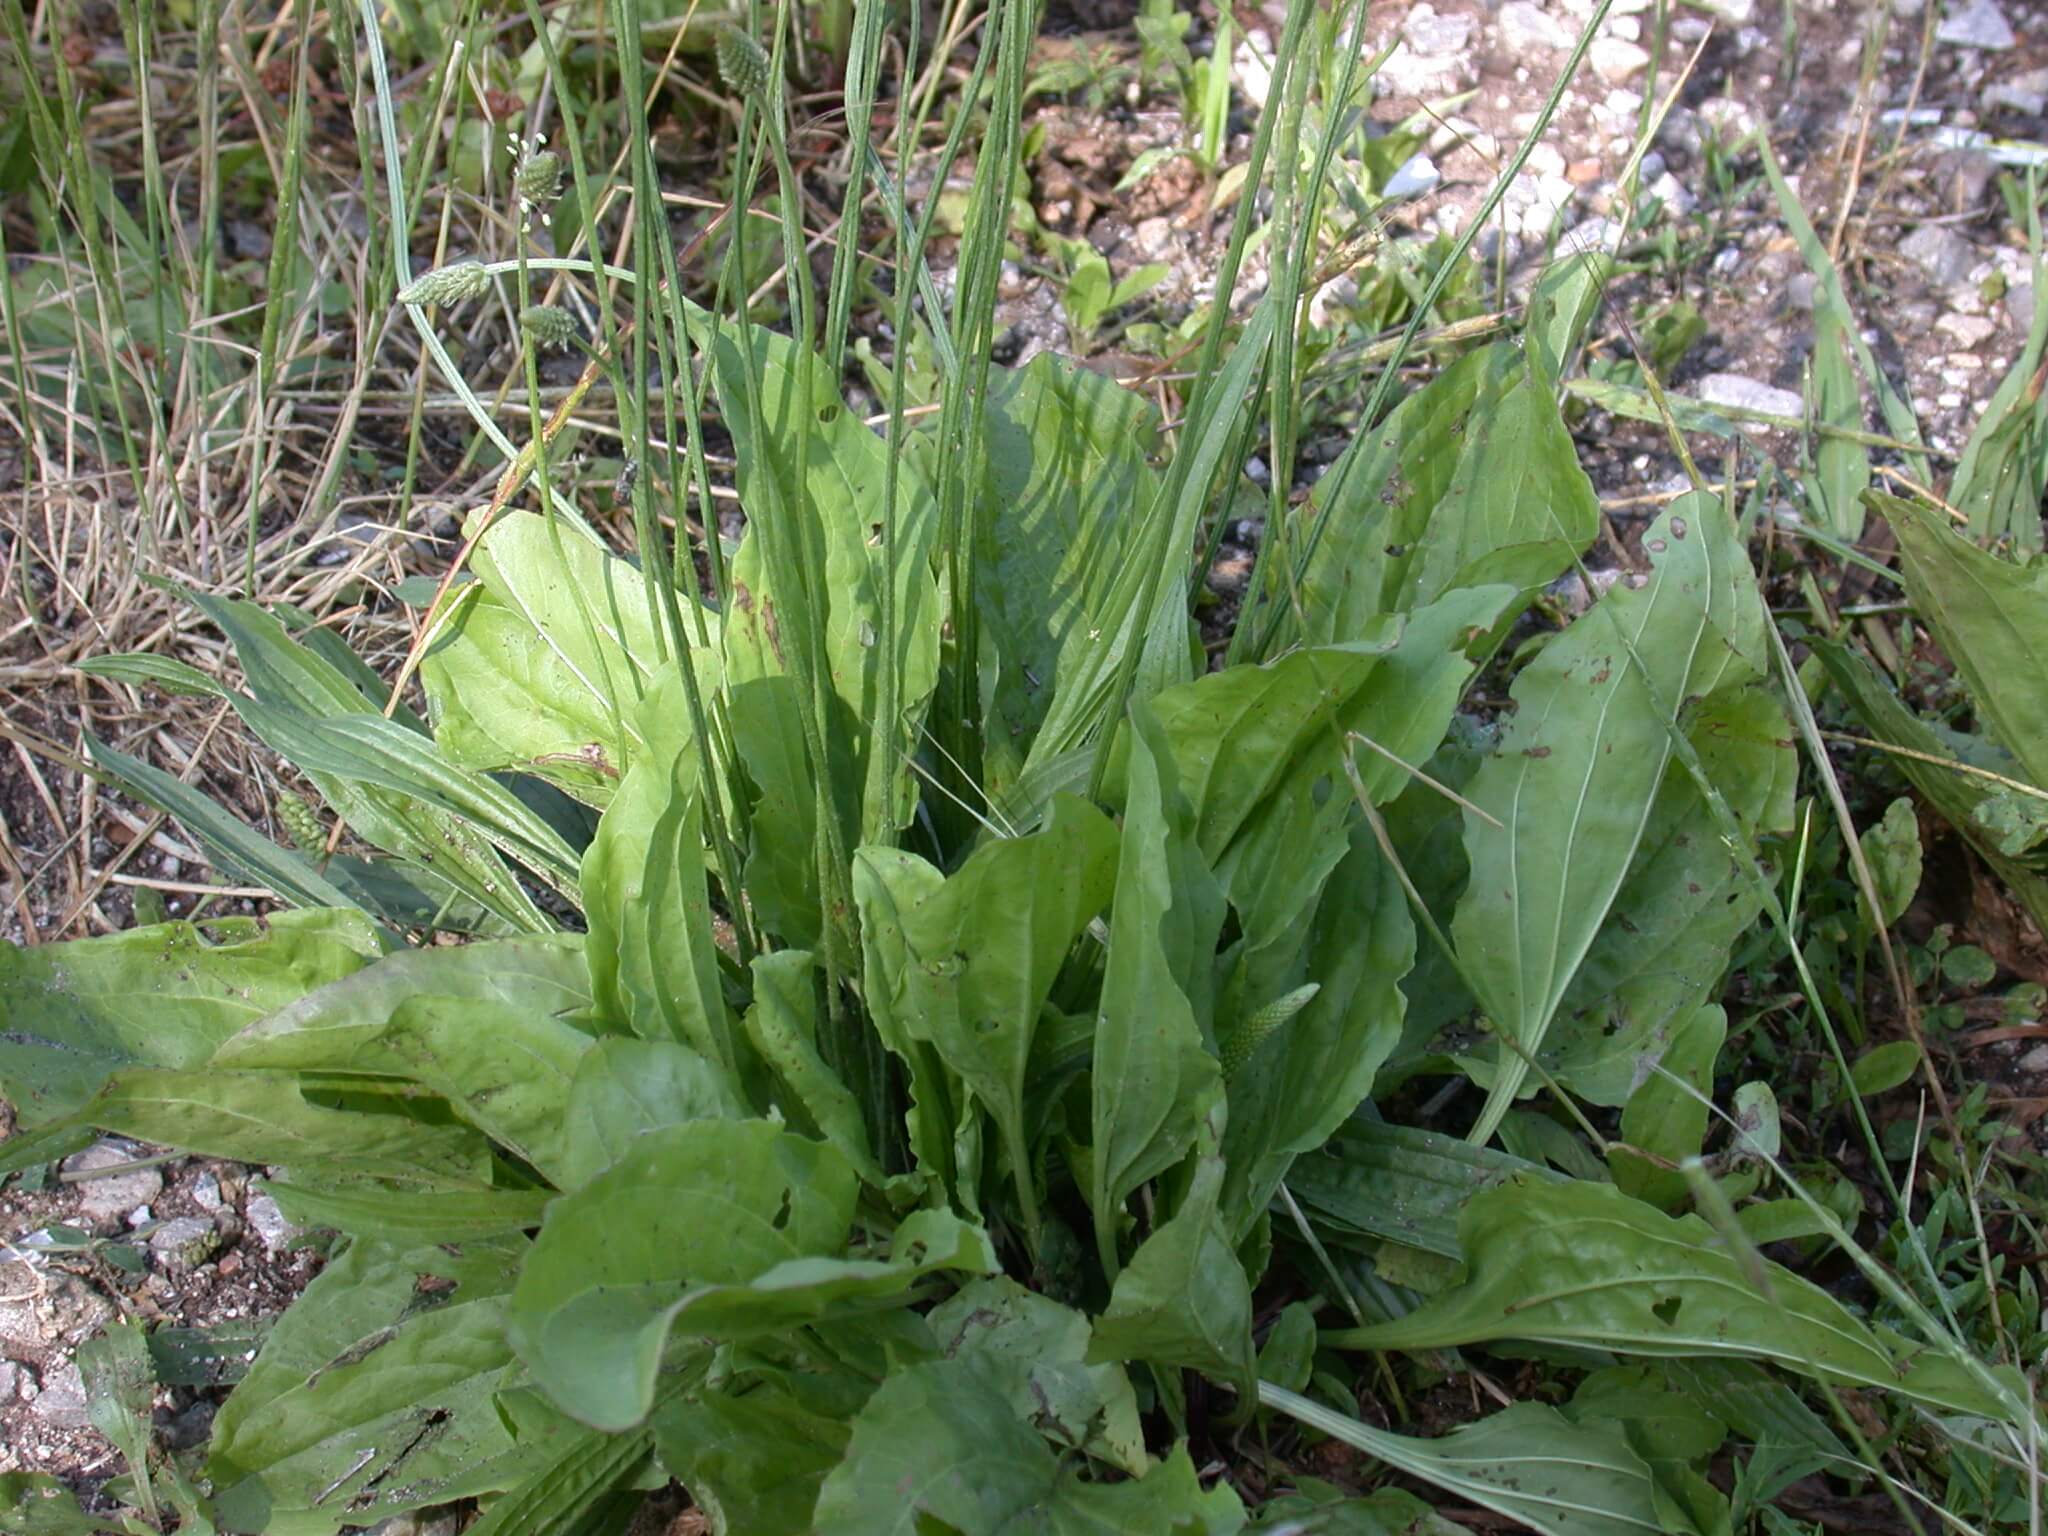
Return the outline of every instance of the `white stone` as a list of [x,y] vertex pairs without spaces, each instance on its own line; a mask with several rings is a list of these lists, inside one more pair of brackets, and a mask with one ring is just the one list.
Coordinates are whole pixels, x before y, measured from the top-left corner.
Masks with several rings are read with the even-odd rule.
[[218,1178],[210,1171],[200,1173],[191,1190],[191,1199],[200,1209],[210,1213],[220,1210],[224,1202]]
[[1610,253],[1618,250],[1624,231],[1622,225],[1613,219],[1596,217],[1580,224],[1565,234],[1559,243],[1558,250],[1561,256],[1604,250]]
[[1698,116],[1716,130],[1724,140],[1732,140],[1748,135],[1757,127],[1755,112],[1746,104],[1731,97],[1715,97],[1703,102],[1698,109]]
[[1382,195],[1389,199],[1405,198],[1430,191],[1441,182],[1442,176],[1427,154],[1418,153],[1402,164],[1391,176],[1383,189]]
[[1253,29],[1241,39],[1232,56],[1233,76],[1238,86],[1255,107],[1265,107],[1270,90],[1271,72],[1266,61],[1272,57],[1273,47],[1270,36],[1261,30]]
[[2004,107],[2022,115],[2039,116],[2048,110],[2048,69],[2037,69],[1987,87],[1983,94],[1985,108]]
[[1936,328],[1947,334],[1962,347],[1971,348],[1983,345],[1996,331],[1996,324],[1983,316],[1949,313],[1937,320]]
[[1439,15],[1431,4],[1416,5],[1403,23],[1402,32],[1410,47],[1425,55],[1440,55],[1458,53],[1467,48],[1476,25],[1476,19],[1468,14]]
[[[163,1188],[162,1175],[155,1166],[83,1180],[78,1185],[80,1214],[95,1223],[122,1222],[130,1211],[153,1200]],[[132,1142],[108,1139],[78,1153],[65,1161],[64,1172],[72,1174],[86,1173],[132,1163],[146,1154]]]
[[1384,62],[1375,78],[1383,96],[1402,97],[1426,97],[1451,93],[1468,85],[1477,77],[1471,58],[1467,54],[1425,55],[1404,44]]
[[[151,1233],[148,1242],[153,1255],[160,1261],[168,1264],[191,1265],[210,1256],[208,1240],[213,1234],[212,1222],[205,1217],[185,1216],[165,1221]],[[197,1260],[192,1257],[197,1251]]]
[[1611,84],[1623,84],[1641,72],[1649,62],[1649,53],[1638,44],[1616,37],[1601,37],[1594,40],[1587,55],[1595,72]]
[[245,1204],[244,1211],[249,1226],[262,1242],[267,1252],[275,1254],[299,1235],[300,1229],[287,1220],[274,1198],[266,1193],[252,1194]]
[[1707,404],[1797,419],[1802,419],[1804,408],[1801,396],[1795,392],[1774,387],[1738,374],[1716,373],[1703,377],[1697,384],[1697,397]]
[[2012,29],[1996,0],[1952,0],[1936,30],[1936,41],[1953,46],[2003,51],[2013,49],[2016,39]]
[[1698,202],[1695,196],[1672,172],[1666,171],[1647,187],[1650,194],[1658,198],[1675,218],[1684,218],[1692,212]]
[[1715,12],[1724,21],[1738,27],[1749,25],[1756,17],[1756,0],[1705,0],[1705,8]]
[[86,1392],[79,1369],[72,1360],[60,1360],[44,1367],[41,1388],[32,1401],[31,1408],[38,1418],[52,1428],[83,1429],[90,1425]]
[[1544,141],[1533,145],[1525,162],[1525,168],[1539,176],[1561,176],[1566,172],[1567,164],[1564,155],[1554,144]]
[[1563,25],[1531,0],[1510,0],[1500,10],[1497,21],[1501,42],[1510,52],[1519,53],[1532,48],[1563,51],[1572,46],[1573,36]]
[[1931,280],[1945,288],[1963,282],[1977,263],[1977,253],[1967,240],[1947,226],[1932,223],[1919,226],[1900,241],[1898,248],[1900,254],[1923,270]]

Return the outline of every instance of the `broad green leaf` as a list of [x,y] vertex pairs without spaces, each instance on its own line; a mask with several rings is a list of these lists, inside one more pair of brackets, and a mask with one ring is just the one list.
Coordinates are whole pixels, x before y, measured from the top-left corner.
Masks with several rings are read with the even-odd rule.
[[219,1044],[267,1013],[358,970],[381,954],[382,944],[366,917],[349,909],[282,912],[264,920],[228,917],[208,926],[218,939],[208,944],[195,926],[181,922],[136,929],[112,936],[28,948],[0,947],[0,1088],[25,1129],[47,1124],[81,1107],[118,1068],[135,1065],[188,1069],[203,1066]]
[[202,1327],[157,1327],[146,1336],[152,1370],[159,1384],[169,1387],[226,1387],[241,1381],[277,1319],[266,1317],[233,1321]]
[[1631,1424],[1639,1433],[1630,1437],[1647,1462],[1662,1458],[1697,1461],[1713,1454],[1725,1441],[1729,1427],[1716,1413],[1714,1400],[1673,1391],[1661,1373],[1651,1366],[1607,1366],[1584,1377],[1574,1392],[1567,1413],[1575,1422],[1586,1423],[1605,1419]]
[[553,1205],[514,1294],[510,1337],[540,1384],[563,1409],[594,1427],[621,1430],[641,1421],[650,1409],[664,1345],[672,1328],[692,1337],[739,1338],[779,1335],[846,1306],[902,1297],[920,1276],[940,1269],[984,1273],[997,1263],[986,1235],[945,1211],[917,1211],[896,1230],[888,1259],[839,1259],[852,1218],[857,1179],[836,1152],[761,1121],[700,1121],[642,1135],[618,1163]]
[[1142,1361],[1155,1366],[1183,1366],[1236,1382],[1242,1391],[1251,1391],[1255,1375],[1250,1284],[1219,1212],[1225,1170],[1223,1160],[1212,1153],[1197,1160],[1189,1190],[1179,1209],[1150,1235],[1116,1279],[1108,1307],[1096,1323],[1089,1359],[1096,1361]]
[[1922,854],[1916,808],[1911,797],[1901,796],[1891,802],[1879,823],[1865,831],[1859,839],[1876,888],[1880,910],[1873,915],[1876,926],[1889,927],[1901,918],[1921,886]]
[[672,1041],[612,1037],[597,1041],[580,1059],[569,1092],[563,1136],[563,1189],[576,1189],[624,1158],[636,1137],[698,1119],[745,1119],[748,1113],[728,1075],[691,1049]]
[[1297,968],[1267,982],[1267,994],[1313,981],[1319,988],[1300,1011],[1279,1026],[1230,1077],[1223,1151],[1228,1170],[1222,1220],[1234,1239],[1241,1239],[1260,1216],[1298,1156],[1322,1146],[1367,1098],[1379,1067],[1399,1041],[1405,1001],[1398,985],[1415,960],[1415,927],[1397,872],[1382,855],[1368,825],[1354,823],[1341,859],[1303,927]]
[[812,1536],[814,1511],[824,1479],[844,1457],[852,1429],[846,1421],[817,1412],[777,1383],[769,1383],[742,1395],[728,1391],[710,1392],[658,1408],[651,1425],[664,1467],[686,1487],[694,1504],[706,1513],[715,1536]]
[[1286,1184],[1305,1208],[1341,1234],[1383,1239],[1454,1260],[1462,1255],[1458,1233],[1458,1216],[1471,1197],[1518,1177],[1561,1178],[1518,1157],[1443,1135],[1360,1117],[1353,1120],[1319,1152],[1302,1156],[1291,1167]]
[[785,1090],[785,1117],[818,1134],[840,1151],[867,1183],[879,1187],[886,1179],[872,1152],[860,1102],[819,1052],[817,1041],[817,986],[812,956],[804,950],[785,950],[753,959],[754,1003],[743,1019],[748,1038]]
[[953,1140],[956,1124],[974,1117],[963,1087],[949,1074],[937,1051],[920,1033],[912,1011],[922,1007],[923,988],[914,975],[921,968],[911,949],[905,914],[918,911],[945,888],[942,873],[920,857],[896,848],[861,848],[855,858],[852,884],[861,922],[864,992],[869,1018],[881,1042],[905,1064],[911,1094],[904,1121],[918,1170],[941,1181],[959,1206],[971,1212],[979,1209],[974,1191],[962,1185],[971,1180],[979,1157],[958,1164]]
[[1652,1472],[1655,1495],[1667,1530],[1694,1530],[1708,1536],[1733,1536],[1727,1497],[1702,1475],[1702,1468],[1726,1438],[1727,1426],[1702,1403],[1673,1391],[1649,1367],[1605,1367],[1584,1379],[1563,1412],[1581,1425],[1616,1425]]
[[[413,1082],[445,1098],[456,1115],[551,1178],[561,1176],[563,1119],[579,1057],[594,1043],[586,1033],[522,1001],[418,992],[397,998],[385,1022],[369,1031],[352,1027],[316,1027],[237,1037],[216,1054],[216,1063],[235,1063]],[[473,978],[476,972],[451,966],[411,968],[413,975]],[[376,996],[370,988],[357,988],[358,998]],[[274,1020],[254,1027],[267,1032]]]
[[[437,740],[450,760],[474,769],[530,771],[593,805],[605,806],[645,742],[635,709],[657,680],[674,676],[664,629],[653,616],[643,574],[631,563],[607,552],[565,518],[554,526],[532,513],[504,513],[483,537],[472,560],[479,581],[441,617],[421,666]],[[680,593],[694,668],[707,695],[718,688],[719,619],[703,614],[709,648],[699,649],[689,593]]]
[[366,1185],[325,1187],[295,1180],[272,1180],[266,1186],[288,1219],[301,1226],[330,1228],[353,1235],[409,1244],[465,1242],[538,1228],[551,1193],[544,1190],[445,1191],[393,1190]]
[[286,1073],[225,1071],[211,1066],[191,1071],[133,1068],[117,1072],[95,1098],[77,1111],[80,1120],[148,1142],[247,1163],[317,1166],[332,1174],[365,1176],[433,1189],[479,1189],[488,1187],[489,1151],[482,1137],[466,1127],[433,1124],[399,1111],[377,1113],[325,1107],[309,1100],[296,1077]]
[[1403,1472],[1548,1536],[1668,1536],[1670,1529],[1660,1517],[1653,1475],[1615,1425],[1577,1426],[1548,1406],[1524,1402],[1436,1439],[1418,1440],[1376,1429],[1296,1394],[1263,1382],[1258,1385],[1260,1401]]
[[[1231,667],[1166,691],[1151,702],[1172,752],[1184,793],[1197,809],[1197,839],[1206,858],[1221,865],[1231,844],[1271,798],[1311,794],[1324,781],[1340,793],[1346,785],[1340,755],[1343,732],[1360,731],[1401,762],[1421,763],[1436,749],[1475,665],[1470,655],[1502,616],[1514,594],[1506,587],[1492,586],[1454,592],[1420,612],[1376,620],[1368,637],[1344,644],[1299,650],[1266,665]],[[1356,753],[1361,776],[1376,804],[1392,797],[1410,782],[1405,770],[1381,753],[1361,748]],[[1122,783],[1124,750],[1121,745],[1109,779],[1113,787]]]
[[1382,1488],[1367,1496],[1349,1496],[1335,1486],[1296,1476],[1291,1481],[1297,1491],[1265,1501],[1258,1509],[1259,1523],[1251,1530],[1271,1536],[1468,1536],[1468,1528],[1440,1515],[1420,1497],[1403,1489]]
[[1477,1196],[1464,1207],[1459,1227],[1469,1281],[1396,1322],[1325,1335],[1327,1345],[1372,1349],[1431,1349],[1506,1339],[1581,1345],[1646,1356],[1715,1356],[1760,1359],[1830,1382],[1869,1387],[1947,1410],[1996,1417],[2003,1411],[1960,1366],[1938,1352],[1888,1344],[1820,1288],[1775,1264],[1754,1272],[1698,1217],[1671,1218],[1609,1186],[1580,1182],[1550,1184],[1519,1180]]
[[1918,756],[1895,757],[1895,765],[1917,791],[1968,841],[2039,924],[2048,924],[2048,874],[2037,857],[2023,858],[2008,854],[1980,816],[1998,789],[1992,782],[1940,764],[1958,761],[1954,744],[1914,714],[1862,659],[1833,641],[1817,640],[1812,643],[1831,680],[1845,695],[1867,731],[1880,742],[1909,749]]
[[2023,776],[2039,787],[2048,787],[2048,670],[2041,664],[2048,655],[2048,566],[2022,567],[1982,551],[1953,530],[1941,516],[1900,498],[1873,495],[1872,504],[1887,518],[1898,540],[1906,588],[1914,607],[1955,666],[1982,723],[2019,763]]
[[[1644,537],[1656,567],[1641,587],[1619,584],[1526,667],[1510,689],[1516,707],[1496,749],[1467,788],[1468,799],[1493,822],[1467,811],[1465,845],[1472,873],[1451,925],[1454,943],[1493,1023],[1528,1052],[1537,1052],[1580,965],[1606,920],[1645,834],[1686,702],[1763,673],[1762,611],[1748,564],[1720,505],[1697,492],[1672,505]],[[1527,1063],[1520,1054],[1503,1051],[1473,1139],[1490,1137],[1527,1076]]]
[[16,1536],[97,1536],[106,1529],[104,1521],[83,1511],[74,1494],[48,1474],[15,1471],[0,1474],[0,1524]]
[[786,1260],[837,1253],[852,1222],[856,1178],[836,1152],[760,1121],[699,1120],[653,1130],[630,1140],[617,1160],[581,1188],[556,1200],[519,1278],[510,1315],[511,1339],[537,1380],[559,1407],[596,1428],[625,1429],[641,1421],[653,1401],[654,1382],[672,1316],[694,1286],[743,1284]]
[[541,1012],[474,1000],[428,996],[402,1002],[385,1032],[337,1068],[366,1074],[401,1077],[427,1087],[447,1100],[456,1115],[557,1183],[564,1177],[564,1116],[581,1056],[594,1044],[590,1036]]
[[995,655],[983,662],[985,783],[992,798],[1004,799],[1063,680],[1059,668],[1069,635],[1099,604],[1118,567],[1119,550],[1156,487],[1146,456],[1156,436],[1156,414],[1142,396],[1074,363],[1044,352],[1020,370],[991,369],[989,398],[983,419],[988,469],[979,517],[993,548],[975,561],[980,633]]
[[[742,881],[764,927],[794,947],[816,950],[822,941],[817,850],[817,786],[805,743],[800,693],[787,676],[767,676],[738,682],[730,693],[728,709],[737,754],[753,787],[747,817],[751,838]],[[843,820],[854,814],[846,779],[833,786]]]
[[558,934],[401,951],[344,978],[299,994],[221,1041],[211,1057],[214,1066],[242,1070],[263,1068],[288,1070],[334,1066],[383,1033],[402,1004],[420,996],[470,1000],[560,1018],[580,1017],[589,1010],[590,996],[582,935]]
[[[1113,823],[1087,803],[1062,797],[1041,832],[983,844],[949,879],[913,887],[903,875],[890,875],[907,960],[894,980],[903,992],[887,1009],[911,1039],[927,1043],[978,1099],[1000,1131],[1013,1178],[1027,1210],[1035,1204],[1024,1093],[1032,1041],[1042,1007],[1075,939],[1109,900],[1116,875],[1118,840]],[[886,865],[864,849],[858,858],[878,877]]]
[[927,1316],[946,1359],[971,1355],[996,1362],[1014,1412],[1060,1446],[1088,1452],[1137,1477],[1149,1467],[1133,1386],[1120,1365],[1086,1363],[1092,1334],[1086,1317],[1001,1275],[968,1284]]
[[1225,914],[1224,898],[1194,839],[1194,813],[1180,787],[1174,761],[1149,706],[1141,701],[1132,708],[1130,755],[1111,938],[1093,1047],[1090,1192],[1099,1249],[1113,1261],[1118,1223],[1130,1192],[1182,1160],[1222,1088],[1220,1068],[1205,1042],[1216,945]]
[[1717,1004],[1701,1007],[1675,1025],[1657,1060],[1657,1070],[1647,1075],[1629,1096],[1621,1116],[1621,1135],[1628,1148],[1612,1148],[1609,1159],[1617,1185],[1630,1195],[1665,1209],[1676,1209],[1687,1201],[1687,1185],[1676,1165],[1700,1154],[1709,1123],[1715,1065],[1728,1030],[1725,1012]]
[[1913,1076],[1920,1064],[1922,1053],[1917,1041],[1898,1039],[1873,1048],[1860,1056],[1851,1065],[1850,1072],[1853,1089],[1859,1096],[1871,1097],[1901,1086]]
[[[802,644],[804,615],[815,626],[828,701],[826,752],[847,765],[843,783],[859,796],[860,819],[845,843],[877,839],[907,822],[915,806],[915,783],[908,768],[926,703],[937,681],[940,635],[939,596],[928,561],[937,521],[933,494],[910,456],[898,456],[894,518],[895,650],[883,654],[881,593],[887,567],[882,538],[889,447],[847,409],[827,368],[810,369],[810,399],[800,399],[796,343],[763,327],[751,328],[765,421],[752,420],[742,382],[746,362],[739,328],[693,309],[692,322],[709,354],[725,421],[736,442],[742,495],[753,505],[765,505],[762,482],[771,477],[784,525],[765,532],[752,519],[732,566],[733,604],[723,632],[727,675],[734,689],[757,678],[794,676],[784,647]],[[884,667],[895,674],[897,720],[880,727],[886,739],[872,742]]]
[[361,1238],[327,1266],[270,1334],[247,1376],[216,1417],[207,1470],[217,1492],[218,1517],[227,1529],[313,1532],[377,1521],[403,1510],[508,1486],[526,1474],[492,1398],[520,1374],[504,1337],[504,1290],[526,1244],[520,1239],[466,1245],[458,1256],[436,1246],[405,1250]]
[[1540,362],[1542,375],[1554,383],[1574,372],[1580,346],[1605,297],[1616,263],[1612,256],[1601,250],[1585,250],[1552,262],[1531,290],[1525,320],[1526,346]]
[[742,1069],[741,1049],[720,986],[705,869],[700,811],[699,761],[693,745],[675,732],[683,715],[675,686],[651,695],[666,708],[650,712],[642,727],[646,743],[603,817],[581,867],[590,939],[586,950],[597,1011],[611,1026],[646,1038],[678,1040],[735,1075]]
[[[1631,869],[1562,1004],[1538,1058],[1561,1085],[1599,1104],[1620,1107],[1650,1078],[1676,1034],[1719,987],[1733,946],[1755,921],[1762,901],[1743,862],[1749,852],[1725,847],[1718,817],[1683,763],[1673,760],[1667,767]],[[1798,765],[1782,710],[1768,687],[1754,683],[1715,694],[1697,706],[1686,733],[1707,776],[1741,824],[1756,836],[1790,830]]]
[[997,1364],[981,1356],[919,1364],[888,1377],[856,1419],[846,1457],[825,1479],[815,1510],[816,1529],[840,1536],[912,1536],[943,1530],[962,1536],[1003,1536],[1036,1531],[1051,1536],[1105,1536],[1125,1532],[1171,1532],[1175,1536],[1229,1536],[1243,1527],[1243,1508],[1227,1484],[1204,1493],[1183,1447],[1142,1478],[1114,1485],[1085,1482],[1078,1467],[1063,1466],[1043,1440],[1014,1412]]
[[1308,644],[1342,643],[1365,637],[1378,616],[1421,609],[1457,588],[1500,583],[1515,589],[1510,614],[1568,566],[1599,532],[1598,505],[1557,408],[1554,387],[1527,365],[1517,347],[1498,343],[1462,359],[1401,405],[1381,426],[1361,434],[1315,486],[1295,534],[1295,545],[1310,551],[1299,582]]
[[154,1526],[158,1521],[156,1501],[151,1484],[149,1461],[156,1379],[141,1323],[126,1321],[111,1325],[104,1333],[79,1346],[76,1359],[84,1384],[91,1423],[123,1455],[143,1518]]
[[576,1426],[555,1437],[556,1443],[540,1449],[521,1445],[522,1460],[539,1463],[520,1481],[489,1503],[481,1518],[465,1529],[476,1536],[556,1536],[563,1532],[615,1529],[631,1519],[642,1499],[624,1485],[650,1457],[652,1433],[609,1434]]

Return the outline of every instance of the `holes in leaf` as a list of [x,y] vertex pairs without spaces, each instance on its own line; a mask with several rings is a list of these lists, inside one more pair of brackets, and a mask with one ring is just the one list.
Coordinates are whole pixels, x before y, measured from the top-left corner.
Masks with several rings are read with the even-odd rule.
[[817,418],[821,425],[829,425],[836,420],[842,408],[836,403],[830,403],[818,409]]
[[1652,1306],[1652,1312],[1666,1327],[1674,1326],[1682,1304],[1682,1297],[1672,1296],[1660,1300]]
[[793,1206],[793,1190],[786,1186],[781,1194],[779,1205],[772,1222],[773,1228],[778,1231],[786,1230],[791,1219]]

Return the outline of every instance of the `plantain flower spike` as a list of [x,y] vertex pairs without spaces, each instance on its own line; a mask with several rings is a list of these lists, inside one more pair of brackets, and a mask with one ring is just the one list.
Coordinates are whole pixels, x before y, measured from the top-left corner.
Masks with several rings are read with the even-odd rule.
[[483,264],[475,261],[463,261],[422,275],[401,292],[400,301],[410,306],[451,305],[479,297],[490,289],[490,276]]
[[560,159],[553,151],[537,150],[528,153],[521,158],[514,175],[515,191],[523,206],[544,210],[558,199],[561,189],[562,169]]
[[770,61],[766,52],[755,38],[737,27],[728,27],[719,34],[716,45],[716,59],[720,75],[734,89],[746,97],[758,97],[766,91],[770,75]]
[[573,319],[565,309],[551,305],[530,305],[521,312],[520,323],[523,331],[537,349],[567,349],[574,339],[576,332]]
[[317,854],[324,851],[326,832],[314,807],[297,794],[287,790],[280,790],[277,795],[275,809],[277,821],[301,850],[310,854]]

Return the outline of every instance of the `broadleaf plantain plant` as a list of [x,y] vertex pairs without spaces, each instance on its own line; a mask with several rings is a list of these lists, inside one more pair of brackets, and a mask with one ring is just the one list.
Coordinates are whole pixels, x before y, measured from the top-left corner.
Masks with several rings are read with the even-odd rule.
[[[862,425],[837,392],[845,303],[811,345],[685,300],[673,258],[641,219],[631,314],[594,352],[650,462],[633,489],[639,557],[615,554],[550,490],[544,429],[527,457],[540,507],[477,510],[469,572],[428,618],[421,720],[302,614],[193,594],[239,656],[246,693],[151,657],[96,662],[100,676],[220,693],[371,856],[328,856],[300,804],[288,849],[102,744],[99,770],[183,821],[224,872],[266,884],[299,911],[0,953],[0,1082],[21,1123],[10,1166],[49,1160],[97,1129],[262,1165],[289,1216],[342,1234],[339,1250],[250,1362],[178,1507],[230,1531],[323,1532],[475,1496],[486,1532],[604,1529],[638,1490],[675,1476],[721,1532],[1239,1531],[1257,1517],[1229,1480],[1196,1473],[1189,1440],[1267,1404],[1507,1519],[1557,1533],[1716,1529],[1727,1499],[1699,1474],[1728,1424],[1674,1452],[1635,1421],[1695,1413],[1674,1378],[1610,1363],[1563,1409],[1528,1403],[1434,1443],[1353,1420],[1342,1352],[1519,1339],[1733,1372],[1753,1361],[1996,1420],[2025,1419],[2021,1389],[1938,1348],[1914,1351],[1679,1208],[1706,1123],[1673,1083],[1707,1087],[1724,1024],[1712,998],[1736,934],[1756,917],[1758,839],[1791,823],[1793,765],[1761,635],[1766,619],[1728,510],[1703,494],[1674,503],[1645,540],[1651,561],[1520,667],[1504,727],[1461,720],[1464,697],[1536,594],[1591,546],[1599,520],[1542,359],[1510,340],[1473,351],[1370,428],[1276,531],[1221,670],[1207,670],[1190,611],[1224,486],[1264,398],[1286,416],[1298,285],[1283,283],[1238,324],[1218,305],[1201,375],[1173,442],[1140,396],[1048,356],[1013,371],[986,362],[991,311],[1033,9],[1005,0],[982,37],[993,103],[951,315],[912,309],[927,231],[878,164],[879,199],[898,231],[899,337],[922,324],[945,368],[937,414],[907,416],[900,355],[887,433]],[[658,516],[708,485],[700,441],[652,455],[650,376],[715,407],[734,441],[747,528],[736,548],[669,551]],[[1313,240],[1334,104],[1286,78],[1318,16],[1295,5],[1252,175],[1281,117],[1294,158],[1267,176],[1297,240]],[[1534,1083],[1621,1115],[1607,1177],[1564,1178],[1487,1145]],[[794,241],[779,44],[729,46],[745,95],[740,188],[769,160]],[[1470,1144],[1382,1123],[1374,1091],[1429,1073],[1471,1077],[1488,1095]],[[1412,1520],[1404,1494],[1333,1504],[1327,1488],[1274,1504],[1276,1520]],[[874,90],[880,11],[861,0],[850,80]],[[1278,1275],[1317,1301],[1264,1318],[1253,1297]],[[817,335],[801,248],[791,245],[793,324]],[[629,175],[653,207],[653,169],[639,120]],[[1761,1372],[1741,1385],[1786,1418],[1792,1392]],[[629,115],[642,97],[635,51],[619,59]],[[1244,197],[1221,294],[1252,228]],[[1810,1413],[1816,1456],[1847,1456]],[[749,270],[734,220],[727,274]]]

